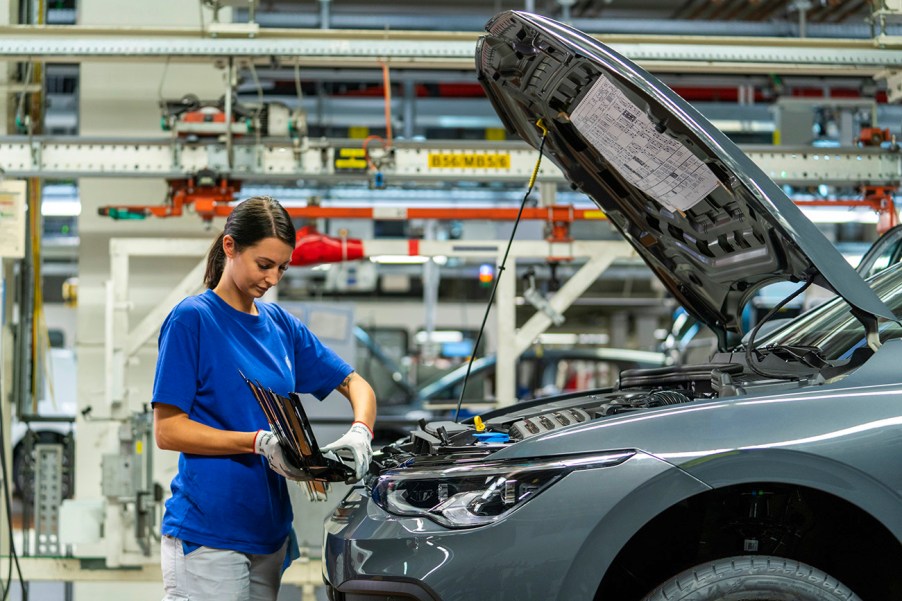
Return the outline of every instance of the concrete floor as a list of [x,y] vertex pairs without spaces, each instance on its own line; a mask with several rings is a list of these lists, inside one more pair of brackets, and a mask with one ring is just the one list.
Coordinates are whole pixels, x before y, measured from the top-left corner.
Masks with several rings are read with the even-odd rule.
[[[66,583],[52,582],[35,582],[29,584],[28,593],[28,601],[75,601],[72,591],[67,589]],[[285,585],[280,591],[277,601],[300,601],[303,593],[299,587]],[[9,601],[22,601],[22,596],[18,581],[14,581],[14,585],[9,597]],[[315,594],[316,601],[327,601],[324,587],[317,587]]]
[[[28,597],[29,601],[75,601],[75,596],[67,596],[67,590],[66,583],[50,582],[36,582],[29,584]],[[303,592],[296,586],[283,586],[278,597],[278,601],[301,601]],[[14,585],[9,597],[9,601],[23,601],[18,581],[14,581]],[[315,594],[316,601],[327,601],[324,587],[317,587]],[[69,591],[68,595],[74,594]]]

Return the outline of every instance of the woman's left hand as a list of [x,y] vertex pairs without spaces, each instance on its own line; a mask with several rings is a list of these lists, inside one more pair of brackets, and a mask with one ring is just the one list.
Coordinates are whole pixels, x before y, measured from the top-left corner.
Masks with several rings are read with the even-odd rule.
[[355,477],[351,482],[359,481],[366,475],[372,458],[371,442],[373,438],[373,432],[362,422],[354,422],[348,432],[333,443],[321,447],[322,452],[337,452],[343,450],[350,451],[354,459]]

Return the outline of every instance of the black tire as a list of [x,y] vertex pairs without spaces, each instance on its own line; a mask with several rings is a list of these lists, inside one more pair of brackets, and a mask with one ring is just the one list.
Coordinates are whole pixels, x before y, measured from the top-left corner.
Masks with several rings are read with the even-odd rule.
[[[14,491],[24,503],[31,505],[33,501],[34,489],[33,472],[34,458],[25,453],[26,444],[24,438],[14,449],[12,462]],[[63,458],[62,496],[65,499],[71,498],[74,491],[73,475],[69,465],[69,458],[64,451]],[[37,432],[34,444],[65,444],[65,436],[54,432]]]
[[712,561],[686,570],[657,587],[645,597],[642,601],[861,601],[857,595],[837,580],[824,572],[801,562],[772,556],[738,556]]

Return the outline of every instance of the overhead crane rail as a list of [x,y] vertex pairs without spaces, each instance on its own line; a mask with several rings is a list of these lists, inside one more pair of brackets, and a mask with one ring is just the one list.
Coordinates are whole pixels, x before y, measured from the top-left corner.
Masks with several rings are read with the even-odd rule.
[[[263,139],[260,144],[235,142],[231,170],[227,149],[223,143],[196,143],[168,138],[148,139],[104,138],[64,138],[15,136],[0,138],[0,167],[7,177],[38,177],[54,179],[68,179],[82,177],[142,177],[171,180],[191,177],[207,169],[231,180],[269,182],[368,183],[374,175],[366,161],[344,162],[345,151],[360,152],[360,140],[305,140],[301,147],[283,139]],[[395,141],[389,154],[380,161],[379,169],[386,186],[412,183],[437,185],[449,182],[482,182],[520,184],[530,177],[535,161],[535,150],[520,142],[439,141],[427,142]],[[858,186],[863,185],[897,185],[902,179],[901,153],[881,148],[754,147],[743,147],[747,155],[777,184]],[[564,175],[549,161],[544,161],[538,175],[538,181],[565,183]]]
[[[108,28],[69,26],[0,26],[0,59],[76,63],[95,61],[146,61],[207,62],[231,57],[269,63],[274,60],[311,67],[381,67],[474,70],[473,51],[479,32],[465,32],[324,30],[262,28],[252,35],[214,37],[213,33],[195,28]],[[892,38],[873,40],[840,39],[629,35],[603,35],[604,42],[650,71],[678,73],[694,72],[713,73],[840,75],[873,76],[884,70],[902,66],[902,59]]]

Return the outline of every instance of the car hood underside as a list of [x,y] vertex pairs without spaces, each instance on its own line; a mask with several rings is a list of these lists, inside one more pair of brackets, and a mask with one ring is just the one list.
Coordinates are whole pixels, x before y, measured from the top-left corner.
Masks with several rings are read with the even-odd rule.
[[538,148],[546,128],[546,155],[560,167],[573,186],[595,201],[681,304],[719,335],[722,349],[733,345],[742,334],[740,319],[743,306],[758,287],[777,281],[810,281],[837,292],[862,313],[892,319],[891,313],[832,245],[773,182],[725,136],[692,107],[655,78],[598,41],[561,23],[530,13],[508,11],[492,19],[478,45],[476,60],[479,79],[507,128]]

